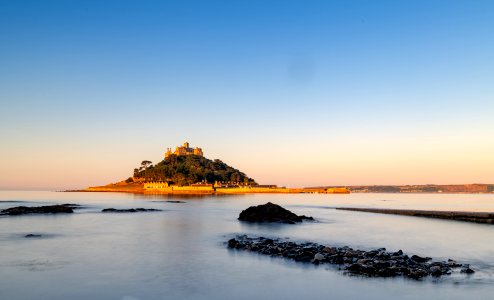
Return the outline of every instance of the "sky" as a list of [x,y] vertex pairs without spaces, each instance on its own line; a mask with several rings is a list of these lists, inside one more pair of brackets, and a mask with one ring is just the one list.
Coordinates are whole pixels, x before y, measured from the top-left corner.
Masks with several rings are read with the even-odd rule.
[[221,160],[241,170],[261,183],[295,187],[329,185],[494,183],[494,1],[419,0],[383,1],[46,1],[0,0],[0,189],[39,189],[58,190],[106,184],[128,178],[143,159],[160,162],[167,147],[174,147],[186,141],[202,148],[206,157]]

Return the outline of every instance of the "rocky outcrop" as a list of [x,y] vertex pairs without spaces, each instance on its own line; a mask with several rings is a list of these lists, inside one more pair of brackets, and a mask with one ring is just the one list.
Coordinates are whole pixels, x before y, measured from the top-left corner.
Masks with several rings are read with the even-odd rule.
[[336,210],[344,210],[360,212],[373,213],[388,214],[408,216],[434,218],[451,220],[471,222],[480,223],[490,224],[494,224],[494,213],[490,212],[473,212],[451,211],[437,211],[415,210],[390,209],[378,208],[367,208],[345,207],[337,207]]
[[238,219],[242,221],[251,222],[267,222],[272,223],[272,222],[292,224],[306,220],[315,220],[311,217],[303,216],[299,216],[284,208],[278,205],[269,202],[263,205],[252,206],[245,210],[241,212]]
[[79,207],[79,205],[73,204],[64,204],[60,205],[42,206],[34,207],[30,207],[22,206],[14,207],[2,210],[0,214],[7,215],[15,215],[38,214],[50,214],[69,213],[73,213],[73,210]]
[[273,239],[261,237],[249,237],[245,235],[228,240],[227,244],[228,248],[250,251],[266,255],[283,257],[300,262],[319,264],[330,264],[339,265],[346,273],[350,274],[373,277],[391,277],[402,276],[414,279],[420,279],[427,276],[439,277],[445,275],[450,275],[454,269],[462,268],[460,272],[470,274],[475,272],[469,265],[463,265],[451,260],[439,262],[438,261],[432,262],[430,257],[422,257],[415,255],[410,256],[404,253],[400,250],[395,252],[387,252],[385,248],[368,251],[360,250],[356,250],[349,247],[334,247],[322,245],[314,243],[299,243],[278,239]]
[[131,213],[142,212],[161,211],[160,209],[152,209],[140,208],[122,209],[108,208],[101,211],[104,213]]

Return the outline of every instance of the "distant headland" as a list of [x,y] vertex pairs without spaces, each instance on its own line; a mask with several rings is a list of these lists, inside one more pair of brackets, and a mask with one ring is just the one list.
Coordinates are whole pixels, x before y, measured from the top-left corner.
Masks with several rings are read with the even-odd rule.
[[181,146],[177,146],[172,153],[172,148],[168,148],[164,155],[164,159],[158,163],[153,165],[152,161],[144,160],[139,167],[134,169],[133,176],[123,181],[102,186],[90,187],[82,191],[97,192],[120,192],[143,193],[178,194],[236,194],[259,193],[350,193],[345,187],[299,188],[278,187],[277,185],[261,185],[241,171],[230,166],[218,159],[211,160],[205,157],[202,148],[197,147],[193,148],[186,142]]
[[[494,184],[480,184],[462,184],[438,185],[434,184],[416,185],[371,185],[347,186],[345,187],[353,193],[494,193]],[[325,188],[323,187],[313,187],[316,188]]]

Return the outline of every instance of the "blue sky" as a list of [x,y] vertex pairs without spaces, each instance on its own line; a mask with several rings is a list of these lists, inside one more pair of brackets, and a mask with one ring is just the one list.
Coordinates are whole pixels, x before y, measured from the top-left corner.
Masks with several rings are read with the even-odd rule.
[[494,160],[491,155],[494,151],[494,22],[493,1],[0,1],[0,137],[2,144],[0,151],[0,188],[62,188],[101,184],[126,178],[142,159],[159,161],[165,148],[187,141],[203,148],[207,157],[220,158],[262,182],[284,185],[446,183],[494,182]]

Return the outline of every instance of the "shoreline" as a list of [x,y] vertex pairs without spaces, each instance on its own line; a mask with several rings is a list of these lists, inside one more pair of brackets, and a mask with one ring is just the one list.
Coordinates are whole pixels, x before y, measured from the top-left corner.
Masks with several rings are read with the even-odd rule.
[[219,195],[242,194],[315,194],[349,194],[349,192],[328,192],[322,189],[318,190],[301,188],[275,188],[271,190],[267,189],[258,190],[238,189],[228,189],[206,190],[185,189],[177,190],[166,190],[162,191],[158,190],[147,190],[140,186],[122,186],[112,186],[90,187],[86,189],[78,190],[66,190],[61,192],[109,192],[126,193],[145,194],[168,195]]

